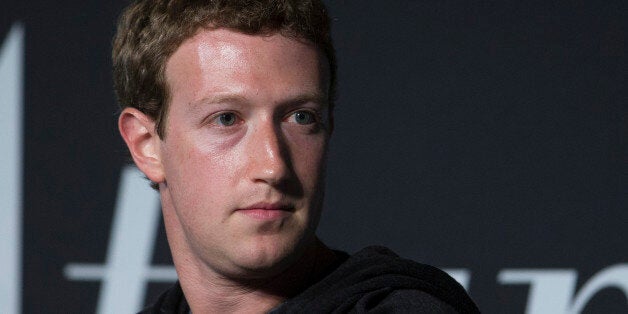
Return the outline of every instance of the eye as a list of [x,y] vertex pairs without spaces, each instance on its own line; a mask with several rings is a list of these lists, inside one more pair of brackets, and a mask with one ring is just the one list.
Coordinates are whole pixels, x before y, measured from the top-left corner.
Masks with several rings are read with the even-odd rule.
[[304,110],[300,110],[293,113],[292,113],[288,120],[292,122],[296,122],[297,124],[304,125],[315,123],[317,119],[315,113],[308,111]]
[[235,124],[238,118],[235,113],[229,112],[225,112],[227,113],[221,113],[216,119],[218,124],[225,126],[231,126]]

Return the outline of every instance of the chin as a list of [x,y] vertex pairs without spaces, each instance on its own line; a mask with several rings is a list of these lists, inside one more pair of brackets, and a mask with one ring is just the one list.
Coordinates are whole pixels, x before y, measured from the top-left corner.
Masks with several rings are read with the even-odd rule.
[[249,247],[245,250],[240,252],[237,260],[239,261],[238,266],[241,269],[243,277],[254,278],[262,278],[276,275],[282,272],[292,265],[295,261],[299,259],[307,247],[307,244],[302,241],[294,240],[290,241],[274,239],[265,239],[251,243]]

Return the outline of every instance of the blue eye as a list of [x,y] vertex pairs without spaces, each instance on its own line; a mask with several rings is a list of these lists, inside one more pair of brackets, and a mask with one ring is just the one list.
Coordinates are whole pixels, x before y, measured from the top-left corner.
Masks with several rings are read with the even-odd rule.
[[306,111],[298,111],[293,114],[294,120],[297,123],[303,125],[311,124],[315,122],[316,120],[315,116],[312,112]]
[[236,123],[237,117],[234,113],[223,113],[219,115],[218,120],[219,124],[226,126],[231,126]]

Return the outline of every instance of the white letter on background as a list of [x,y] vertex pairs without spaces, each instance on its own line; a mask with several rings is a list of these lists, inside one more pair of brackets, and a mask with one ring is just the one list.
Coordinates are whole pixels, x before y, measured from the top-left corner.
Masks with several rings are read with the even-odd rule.
[[21,229],[22,148],[23,144],[22,131],[22,122],[23,102],[22,98],[23,82],[23,48],[24,30],[20,24],[14,24],[0,50],[0,194],[0,269],[3,273],[0,277],[0,313],[19,313],[21,306],[21,259],[22,255],[21,244]]
[[151,260],[159,223],[160,211],[158,194],[149,188],[148,183],[141,172],[134,167],[128,166],[123,168],[109,242],[107,256],[105,265],[83,264],[72,263],[67,265],[64,270],[66,278],[73,280],[102,280],[97,310],[99,314],[112,313],[135,313],[141,309],[145,293],[145,286],[147,281],[176,281],[176,273],[172,266],[151,266]]
[[551,313],[581,313],[591,298],[602,289],[612,287],[620,289],[628,298],[628,264],[619,264],[605,268],[586,282],[574,297],[577,275],[576,270],[547,270],[515,269],[501,271],[498,276],[498,281],[503,284],[530,284],[530,291],[526,308],[526,313],[530,314]]
[[576,296],[571,309],[571,313],[581,313],[588,301],[599,291],[605,288],[612,287],[619,288],[628,299],[628,264],[620,264],[618,265],[610,266],[597,273],[582,287]]
[[501,271],[498,275],[498,281],[502,284],[530,284],[529,294],[525,313],[531,314],[550,313],[568,313],[569,305],[576,286],[577,274],[576,270],[566,269],[546,270],[524,269],[508,269]]

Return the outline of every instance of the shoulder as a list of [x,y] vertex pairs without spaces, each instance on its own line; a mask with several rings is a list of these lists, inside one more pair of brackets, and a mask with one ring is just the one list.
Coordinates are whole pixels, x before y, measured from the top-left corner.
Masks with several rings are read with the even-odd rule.
[[433,266],[416,262],[412,260],[402,258],[387,248],[379,246],[372,246],[363,249],[352,256],[347,262],[352,264],[353,270],[363,273],[361,280],[368,282],[377,282],[380,286],[381,299],[374,299],[367,295],[363,296],[365,302],[371,302],[372,309],[380,309],[399,313],[410,312],[451,313],[479,313],[478,308],[461,285],[445,272]]
[[409,289],[394,290],[390,289],[383,289],[379,293],[375,292],[365,295],[356,303],[354,308],[356,312],[387,313],[460,313],[453,306],[434,296],[421,290]]
[[283,309],[287,312],[294,312],[288,309],[301,309],[295,312],[393,312],[399,313],[410,312],[463,313],[479,313],[478,309],[466,292],[456,281],[447,274],[435,267],[401,258],[387,248],[381,247],[367,247],[348,258],[327,276],[290,301],[284,303]]

